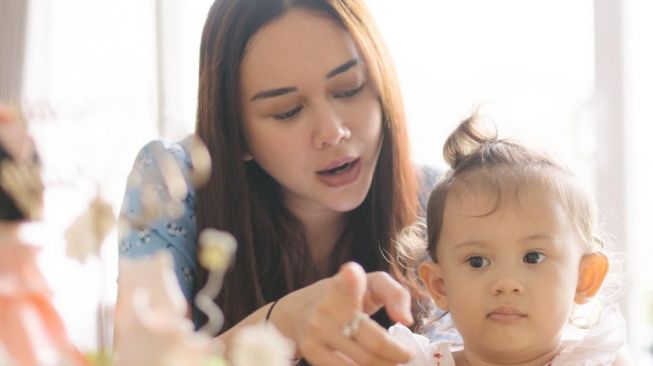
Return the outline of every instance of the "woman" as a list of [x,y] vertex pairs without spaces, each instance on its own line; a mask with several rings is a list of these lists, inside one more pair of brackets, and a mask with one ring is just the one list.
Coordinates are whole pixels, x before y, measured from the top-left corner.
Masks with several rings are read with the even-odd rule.
[[[173,253],[178,276],[189,300],[207,278],[196,262],[196,236],[205,228],[216,228],[230,232],[239,241],[235,262],[216,301],[225,313],[225,332],[219,336],[228,343],[232,334],[243,325],[268,319],[298,344],[300,355],[313,364],[390,364],[408,361],[410,354],[387,336],[384,328],[391,324],[384,311],[377,314],[374,321],[356,315],[356,308],[372,313],[384,305],[394,320],[410,323],[408,292],[393,279],[404,282],[404,272],[395,259],[399,249],[393,240],[404,227],[415,221],[419,210],[417,173],[410,161],[403,107],[393,67],[368,13],[360,0],[218,0],[213,4],[204,28],[201,45],[199,95],[196,135],[206,144],[213,163],[210,179],[203,188],[186,196],[186,214],[173,222],[157,221],[144,230],[128,232],[121,241],[122,255],[140,255],[165,246]],[[154,150],[164,148],[188,167],[188,154],[181,145],[155,142],[142,149],[134,169],[144,176],[157,165]],[[139,187],[129,188],[122,214],[126,217],[139,212]],[[368,275],[352,264],[337,269],[349,260],[359,263]]]

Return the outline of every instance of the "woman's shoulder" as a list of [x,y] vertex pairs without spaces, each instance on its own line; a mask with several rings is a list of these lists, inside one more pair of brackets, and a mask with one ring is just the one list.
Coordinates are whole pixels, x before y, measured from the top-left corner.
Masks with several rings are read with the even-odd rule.
[[442,175],[442,170],[426,165],[416,165],[416,169],[420,185],[419,194],[419,199],[420,205],[424,211],[425,210],[432,189],[441,175]]
[[179,217],[182,207],[184,215],[194,212],[194,201],[195,193],[190,177],[192,167],[190,155],[187,148],[189,138],[173,142],[161,140],[153,140],[144,145],[137,154],[127,181],[123,206],[122,214],[134,224],[138,217],[145,220],[152,214],[157,217]]
[[172,158],[177,162],[178,166],[187,177],[188,172],[191,168],[191,162],[190,155],[188,151],[188,146],[192,140],[192,136],[177,141],[153,140],[144,145],[139,151],[134,162],[132,173],[135,171],[152,172],[160,169],[162,164],[165,164],[165,160]]
[[198,266],[196,257],[197,243],[197,228],[195,214],[196,197],[190,178],[191,161],[188,149],[188,138],[180,141],[170,142],[159,140],[152,141],[143,146],[137,155],[127,182],[120,217],[124,224],[119,227],[119,250],[121,256],[137,257],[152,254],[160,250],[168,250],[173,256],[178,279],[188,299],[194,288],[195,276]]

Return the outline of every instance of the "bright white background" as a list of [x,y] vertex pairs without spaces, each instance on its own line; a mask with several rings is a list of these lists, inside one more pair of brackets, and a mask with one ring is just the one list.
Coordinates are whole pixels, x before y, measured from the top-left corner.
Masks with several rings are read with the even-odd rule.
[[[478,105],[497,122],[500,133],[547,149],[564,160],[606,208],[607,229],[615,235],[616,250],[628,252],[629,288],[622,305],[628,318],[631,348],[643,365],[649,362],[653,344],[653,277],[645,270],[653,252],[648,230],[653,222],[653,157],[649,141],[653,131],[648,105],[653,101],[652,3],[646,0],[465,1],[367,0],[397,65],[405,99],[415,161],[442,167],[441,144],[455,125]],[[101,261],[92,260],[82,265],[64,257],[63,232],[98,189],[119,210],[127,173],[140,146],[159,136],[175,139],[194,130],[199,36],[210,1],[134,0],[99,1],[95,0],[31,0],[26,61],[24,99],[32,108],[32,128],[46,166],[48,188],[45,222],[36,226],[29,234],[43,249],[41,264],[55,292],[55,300],[76,343],[87,350],[97,347],[96,304],[114,302],[117,252],[115,233],[106,241]]]

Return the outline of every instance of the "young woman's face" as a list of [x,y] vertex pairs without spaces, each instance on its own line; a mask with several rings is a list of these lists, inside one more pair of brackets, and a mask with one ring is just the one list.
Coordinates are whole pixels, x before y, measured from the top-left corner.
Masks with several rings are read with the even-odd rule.
[[338,212],[350,211],[361,204],[369,190],[379,154],[382,137],[382,110],[376,90],[368,76],[365,65],[350,35],[333,20],[296,8],[262,28],[251,40],[241,67],[241,98],[244,134],[248,152],[245,158],[252,158],[281,185],[287,205],[293,210],[328,210]]
[[547,353],[556,351],[573,305],[577,287],[582,249],[572,222],[565,210],[548,190],[536,187],[529,187],[519,193],[518,199],[508,198],[492,213],[496,197],[478,191],[450,193],[445,204],[443,223],[437,250],[438,263],[427,265],[440,270],[445,304],[465,342],[465,353],[472,352],[479,358],[500,360],[511,354],[516,363],[534,359]]

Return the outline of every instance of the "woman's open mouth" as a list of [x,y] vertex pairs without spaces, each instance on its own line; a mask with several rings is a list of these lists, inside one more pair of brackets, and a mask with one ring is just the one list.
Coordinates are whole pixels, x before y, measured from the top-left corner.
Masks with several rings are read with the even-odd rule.
[[338,187],[349,184],[358,178],[360,171],[360,158],[349,161],[335,167],[317,172],[319,179],[329,186],[332,187]]
[[344,172],[352,167],[358,160],[357,158],[356,160],[343,164],[332,169],[322,171],[318,172],[318,174],[323,175],[335,175]]

